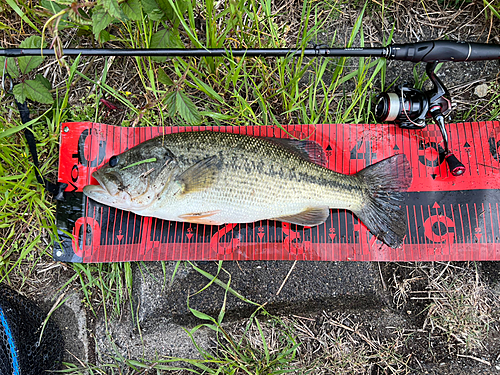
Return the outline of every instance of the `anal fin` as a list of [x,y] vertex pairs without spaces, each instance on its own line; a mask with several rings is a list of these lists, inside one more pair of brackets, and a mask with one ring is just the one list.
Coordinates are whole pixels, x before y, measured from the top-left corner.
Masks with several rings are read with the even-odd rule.
[[319,207],[312,207],[308,208],[301,212],[293,215],[285,216],[274,218],[276,220],[290,223],[305,226],[314,226],[319,225],[325,222],[329,215],[330,211],[327,206],[323,206]]

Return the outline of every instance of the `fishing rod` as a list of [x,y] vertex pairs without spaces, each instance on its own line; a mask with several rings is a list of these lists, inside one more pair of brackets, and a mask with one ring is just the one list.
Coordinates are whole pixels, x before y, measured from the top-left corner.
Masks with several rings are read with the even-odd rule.
[[72,56],[119,56],[186,57],[288,57],[293,56],[328,57],[372,57],[398,61],[423,62],[427,63],[426,72],[433,86],[430,90],[424,91],[412,87],[407,84],[399,85],[394,92],[383,92],[377,95],[374,113],[376,121],[394,123],[402,128],[411,129],[421,129],[425,127],[427,119],[433,118],[442,133],[444,148],[439,147],[440,161],[445,160],[452,175],[459,176],[465,172],[465,167],[448,148],[448,137],[445,126],[445,118],[452,110],[450,94],[435,72],[438,62],[457,62],[495,60],[500,60],[500,45],[467,42],[445,41],[437,40],[403,44],[393,44],[385,47],[373,48],[330,48],[323,46],[316,46],[311,48],[295,49],[280,48],[276,49],[212,49],[208,48],[188,49],[109,49],[65,48],[56,50],[44,48],[18,48],[0,49],[0,57],[53,56],[67,55]]
[[64,48],[59,50],[43,48],[18,48],[0,49],[0,57],[47,56],[63,55],[74,56],[78,55],[87,56],[140,56],[163,57],[258,57],[318,56],[327,57],[375,57],[393,60],[417,62],[474,61],[500,59],[500,45],[477,43],[446,41],[425,41],[415,43],[390,45],[386,47],[372,48],[328,48],[324,46],[316,46],[311,48],[295,49],[278,48],[262,49],[225,49],[221,48],[213,49],[209,48],[189,49],[128,49]]

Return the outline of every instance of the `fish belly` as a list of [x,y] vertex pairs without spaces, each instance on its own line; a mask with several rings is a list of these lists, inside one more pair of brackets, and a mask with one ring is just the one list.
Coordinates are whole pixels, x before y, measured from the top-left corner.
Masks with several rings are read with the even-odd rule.
[[186,221],[204,224],[220,225],[226,223],[246,223],[295,215],[312,208],[320,207],[352,209],[358,205],[355,197],[347,192],[317,183],[307,183],[263,176],[257,174],[253,176],[222,178],[216,186],[208,189],[183,196],[175,196],[164,199],[156,205],[149,207],[147,211],[137,212],[142,215],[158,217],[167,220]]

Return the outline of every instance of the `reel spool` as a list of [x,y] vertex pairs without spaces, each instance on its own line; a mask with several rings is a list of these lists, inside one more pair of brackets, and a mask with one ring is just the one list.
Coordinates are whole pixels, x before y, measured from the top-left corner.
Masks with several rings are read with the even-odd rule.
[[402,128],[411,129],[420,129],[427,126],[426,119],[433,118],[440,130],[443,138],[444,149],[441,156],[446,161],[450,171],[453,176],[461,176],[465,171],[465,167],[449,149],[448,142],[448,136],[446,131],[444,118],[451,112],[451,98],[449,93],[440,79],[436,76],[434,71],[437,65],[437,62],[427,63],[426,72],[433,85],[431,89],[427,91],[419,90],[406,84],[397,86],[396,92],[385,92],[381,93],[377,96],[374,111],[375,117],[378,122],[391,122],[397,124]]

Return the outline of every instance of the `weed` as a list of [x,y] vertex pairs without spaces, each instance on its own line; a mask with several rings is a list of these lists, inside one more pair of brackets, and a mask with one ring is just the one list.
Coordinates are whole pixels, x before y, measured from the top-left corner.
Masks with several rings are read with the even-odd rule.
[[485,284],[480,278],[477,270],[473,264],[468,267],[458,267],[447,263],[438,274],[429,275],[429,293],[428,297],[431,302],[428,311],[426,320],[423,328],[429,327],[432,332],[437,332],[447,336],[447,341],[451,352],[457,345],[460,352],[469,353],[484,349],[484,341],[488,335],[492,324],[499,318],[500,300]]

